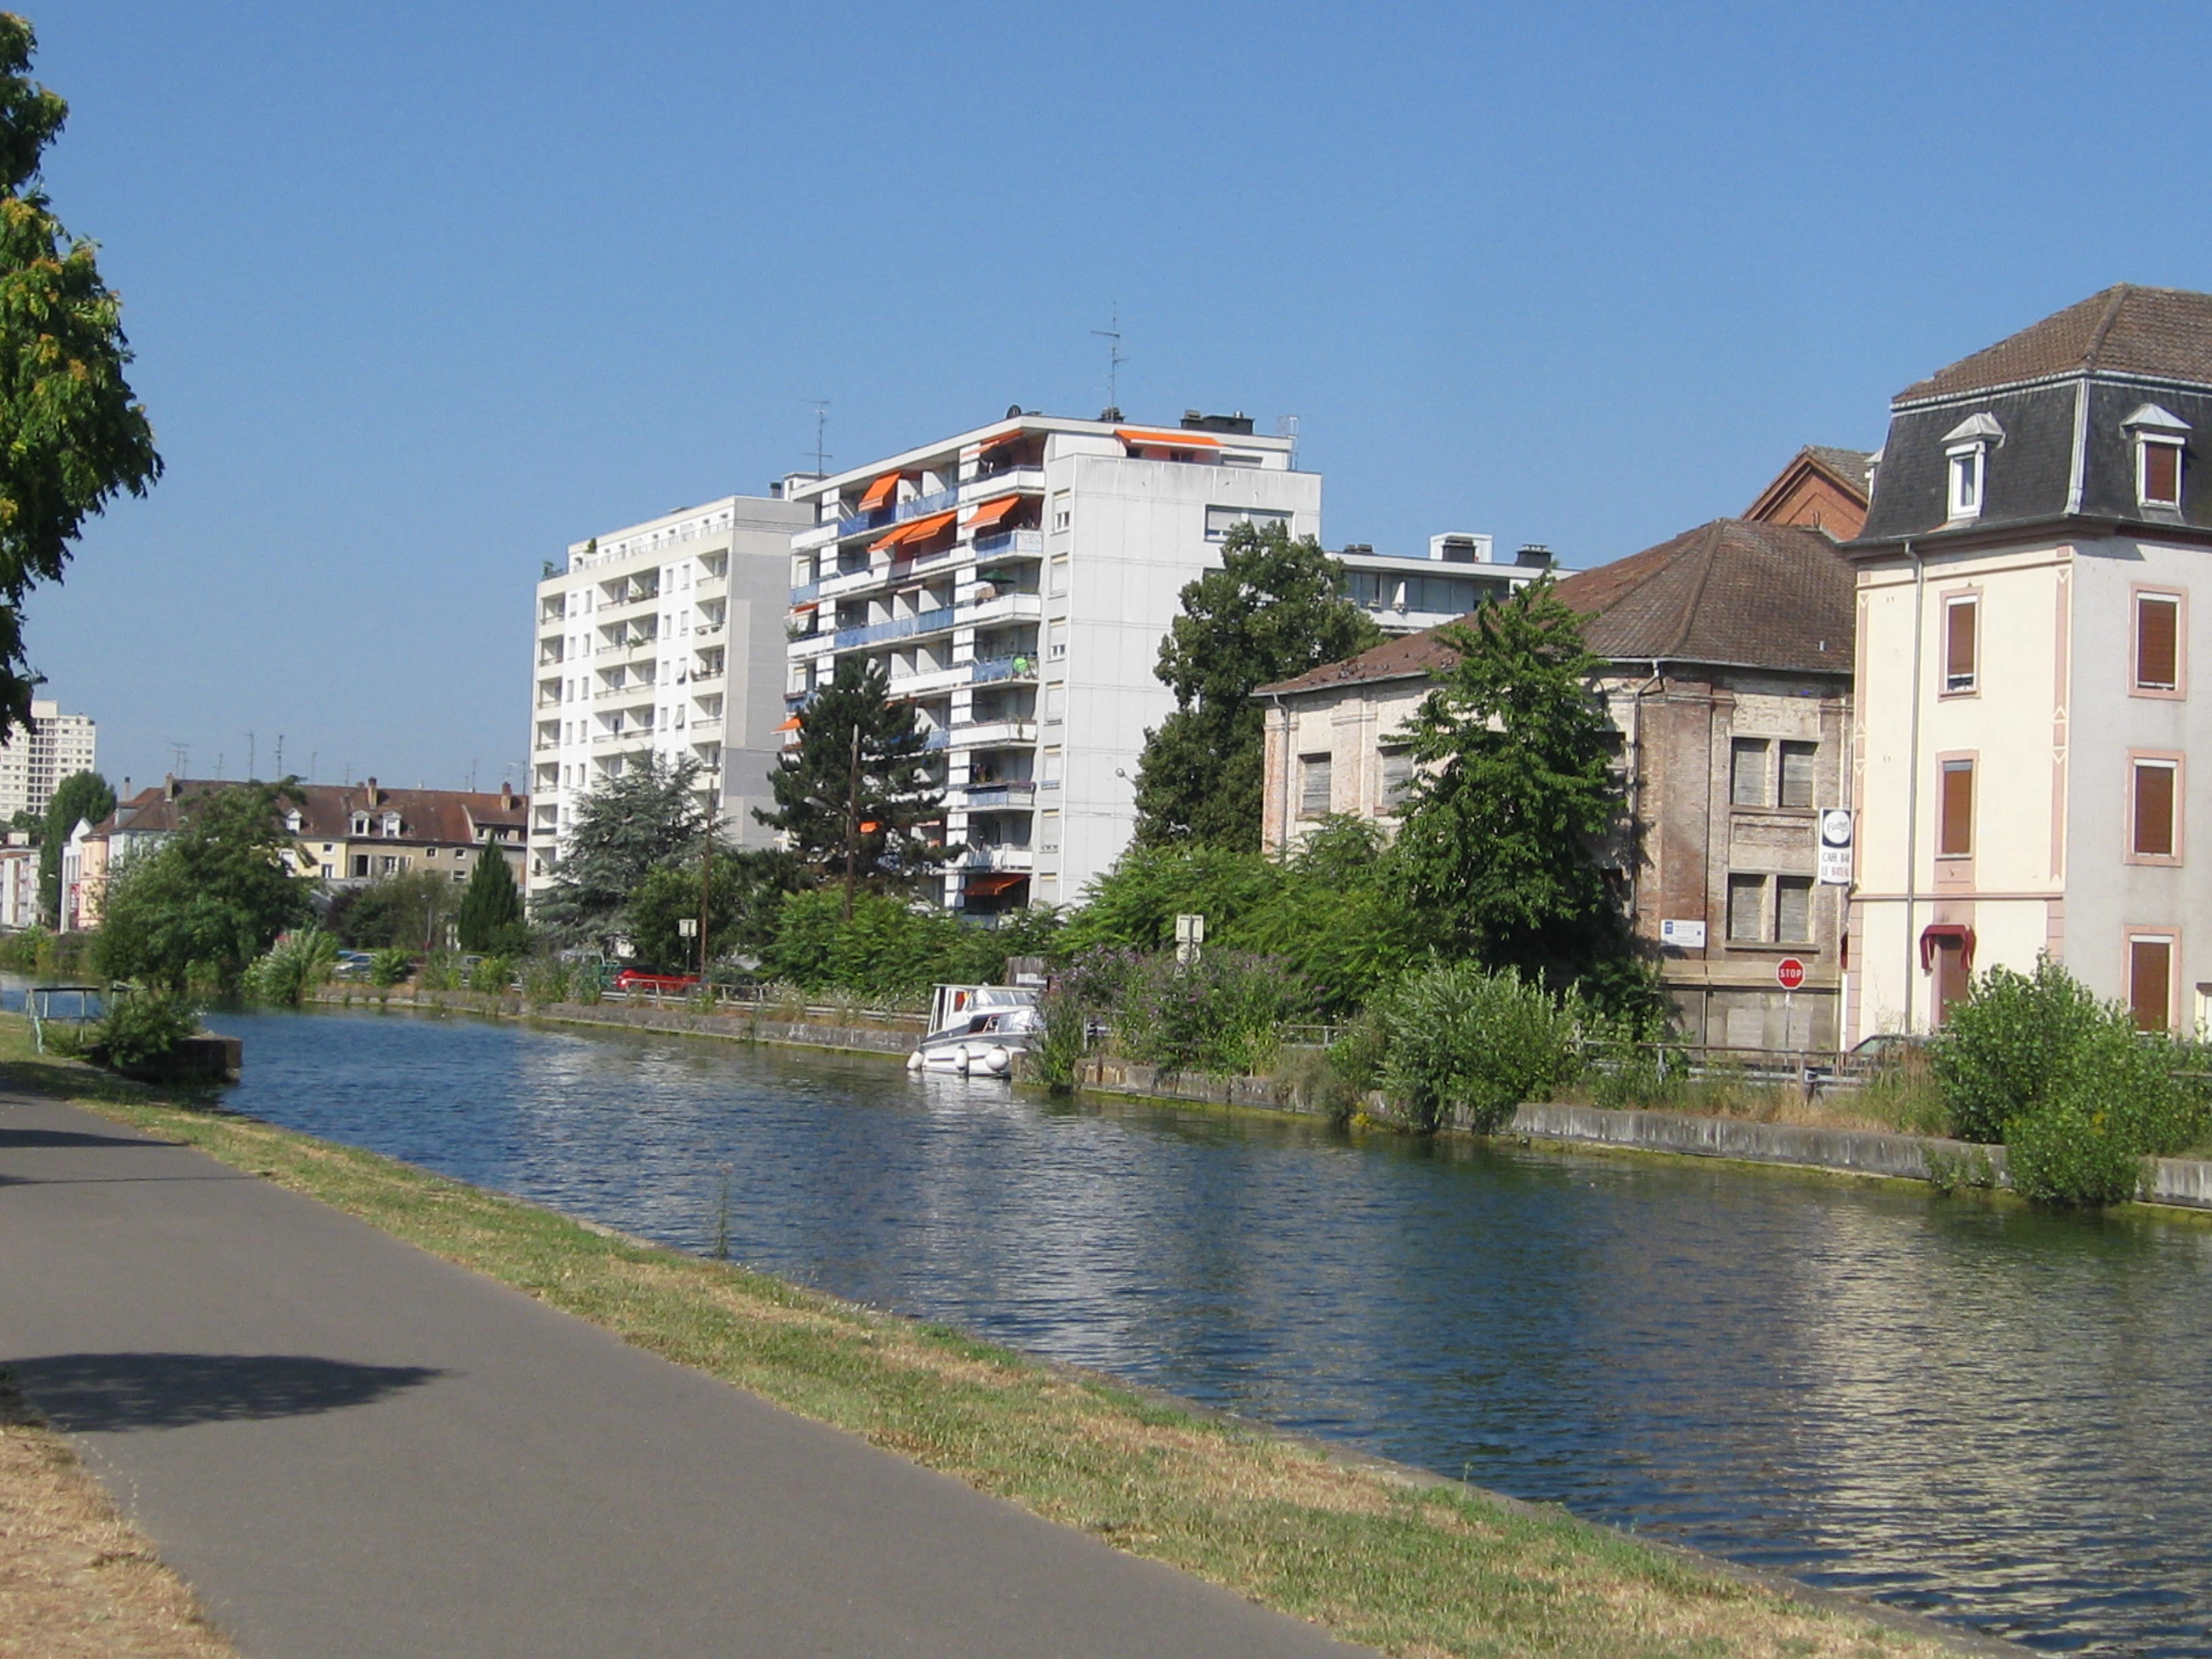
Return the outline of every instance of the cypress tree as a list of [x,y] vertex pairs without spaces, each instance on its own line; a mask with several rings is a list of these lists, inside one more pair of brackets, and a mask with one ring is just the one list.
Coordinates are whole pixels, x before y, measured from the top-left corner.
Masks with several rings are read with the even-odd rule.
[[489,953],[512,944],[523,922],[523,904],[507,860],[496,845],[483,847],[456,913],[457,936],[463,951]]

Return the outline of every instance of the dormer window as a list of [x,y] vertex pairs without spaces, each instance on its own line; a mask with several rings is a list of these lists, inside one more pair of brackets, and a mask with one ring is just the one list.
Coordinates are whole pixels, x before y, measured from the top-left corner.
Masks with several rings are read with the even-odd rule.
[[284,817],[284,824],[287,833],[297,836],[303,829],[303,816],[298,809],[294,808],[287,811]]
[[1994,418],[1985,412],[1973,416],[1944,434],[1948,485],[1948,521],[1954,523],[1978,518],[1985,498],[1987,458],[1990,451],[2002,442],[2003,432]]
[[367,836],[370,832],[370,817],[367,812],[356,812],[351,815],[350,833],[356,836]]
[[2191,428],[2178,417],[2160,406],[2148,403],[2138,407],[2122,425],[2134,449],[2138,501],[2141,507],[2178,509],[2181,504],[2184,447]]
[[382,820],[382,834],[386,837],[398,837],[401,833],[401,816],[394,812],[385,814]]

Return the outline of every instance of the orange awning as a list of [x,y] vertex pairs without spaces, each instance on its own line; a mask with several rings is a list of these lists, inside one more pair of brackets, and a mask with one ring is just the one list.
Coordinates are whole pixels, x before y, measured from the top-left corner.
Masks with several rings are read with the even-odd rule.
[[1218,439],[1197,433],[1181,430],[1167,432],[1118,428],[1114,435],[1132,447],[1162,447],[1174,449],[1219,448]]
[[925,539],[954,522],[957,516],[957,510],[947,510],[927,515],[900,526],[870,544],[870,552]]
[[997,896],[1027,881],[1030,878],[1025,874],[994,873],[969,876],[965,881],[965,893],[970,896]]
[[1001,497],[982,503],[967,527],[970,533],[980,535],[1002,521],[1020,505],[1023,498],[1018,495]]
[[888,504],[902,474],[895,471],[881,476],[872,483],[860,501],[858,510],[865,514]]
[[985,441],[979,447],[979,458],[991,453],[997,450],[1018,442],[1032,434],[1028,430],[1018,428]]
[[802,724],[801,718],[798,715],[793,715],[774,729],[779,732],[786,732],[799,729]]

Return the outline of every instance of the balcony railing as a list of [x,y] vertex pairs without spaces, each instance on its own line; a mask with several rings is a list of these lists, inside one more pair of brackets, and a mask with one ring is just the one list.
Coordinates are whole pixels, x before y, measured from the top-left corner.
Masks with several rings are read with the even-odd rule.
[[960,861],[962,867],[970,870],[1024,872],[1032,870],[1034,864],[1033,849],[1028,847],[971,845]]
[[848,516],[837,520],[836,535],[840,540],[866,532],[885,528],[912,519],[954,507],[960,497],[957,486],[914,497],[893,507]]
[[1031,529],[1018,529],[986,535],[976,538],[973,545],[979,557],[998,555],[1042,555],[1043,549],[1042,532]]
[[794,586],[790,591],[789,603],[794,606],[812,602],[818,599],[821,586],[819,580]]
[[968,785],[963,792],[967,805],[972,811],[1013,805],[1027,807],[1034,801],[1035,784],[1029,781],[1011,781],[1003,782]]
[[980,472],[963,484],[963,493],[970,501],[987,495],[995,495],[1018,490],[1042,492],[1044,487],[1044,475],[1042,466],[1025,465],[1004,468],[992,472]]
[[1036,720],[1026,717],[956,723],[951,729],[955,742],[963,748],[1034,743],[1036,739],[1037,726]]
[[951,630],[957,624],[956,607],[944,606],[911,616],[895,617],[880,623],[837,629],[836,635],[836,648],[840,650]]
[[1042,615],[1042,596],[1034,592],[1007,592],[957,609],[958,626],[981,626],[1012,620],[1040,620]]
[[1016,654],[975,661],[970,665],[970,683],[977,684],[1006,682],[1034,681],[1036,678],[1036,662],[1034,655]]

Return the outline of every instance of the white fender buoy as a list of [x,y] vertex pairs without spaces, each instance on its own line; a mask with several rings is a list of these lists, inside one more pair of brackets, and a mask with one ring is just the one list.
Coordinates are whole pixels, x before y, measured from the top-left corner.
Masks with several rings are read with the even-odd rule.
[[921,1052],[918,1048],[908,1056],[905,1068],[911,1072],[921,1072],[924,1067],[924,1060]]
[[1010,1069],[1011,1057],[1008,1050],[1002,1046],[994,1046],[982,1058],[982,1065],[992,1073],[1003,1075]]

